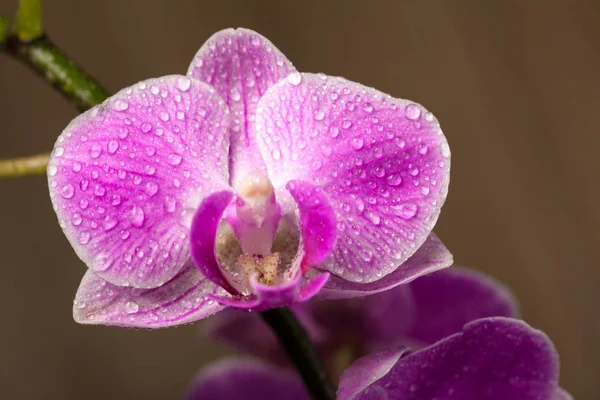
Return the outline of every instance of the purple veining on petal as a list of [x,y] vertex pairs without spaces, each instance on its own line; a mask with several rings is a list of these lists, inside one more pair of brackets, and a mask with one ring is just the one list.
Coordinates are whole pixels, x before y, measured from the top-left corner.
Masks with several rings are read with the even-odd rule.
[[232,113],[230,161],[231,184],[235,187],[247,172],[264,170],[264,163],[257,148],[254,129],[255,113],[259,99],[272,85],[296,69],[286,58],[268,39],[253,31],[245,29],[228,29],[216,33],[204,44],[195,56],[188,70],[188,75],[212,85],[228,104]]
[[[400,398],[408,400],[430,399],[435,398],[440,400],[479,399],[499,400],[514,399],[526,400],[549,399],[557,392],[558,359],[554,346],[542,332],[533,329],[521,321],[507,318],[497,317],[477,320],[466,325],[461,332],[419,351],[398,358],[398,352],[391,350],[366,356],[349,367],[341,377],[338,392],[338,399],[370,399],[369,393],[383,391],[390,398]],[[397,359],[393,368],[388,368],[393,359]]]
[[323,188],[336,212],[339,236],[331,259],[323,267],[345,280],[359,283],[376,281],[393,272],[415,252],[427,238],[436,221],[446,196],[449,181],[450,153],[448,145],[436,119],[421,106],[406,100],[395,99],[376,90],[343,79],[321,75],[293,73],[269,89],[261,99],[257,109],[257,140],[273,185],[277,188],[294,179],[309,181]]
[[347,281],[337,276],[332,276],[319,294],[319,299],[341,299],[359,297],[384,291],[395,287],[399,285],[408,283],[421,276],[449,267],[453,263],[453,259],[452,255],[435,234],[431,232],[426,240],[423,244],[410,258],[388,275],[377,281],[363,284]]
[[269,364],[263,361],[252,359],[225,359],[212,364],[198,374],[185,396],[185,400],[214,400],[218,399],[229,400],[254,400],[275,399],[298,400],[311,400],[299,375],[287,370]]
[[312,267],[322,263],[331,253],[335,245],[337,232],[335,213],[327,197],[321,188],[310,183],[301,181],[291,181],[287,183],[286,187],[296,202],[299,210],[299,225],[301,236],[301,246],[303,250],[301,265],[302,272],[305,272]]
[[145,288],[157,287],[174,277],[189,258],[188,232],[191,216],[187,210],[195,209],[206,194],[225,186],[228,180],[229,112],[226,105],[212,87],[184,76],[173,75],[144,81],[122,90],[102,104],[74,119],[58,138],[48,168],[50,195],[61,226],[79,257],[100,277],[118,285]]
[[[415,280],[410,285],[416,309],[415,313],[418,317],[411,329],[406,331],[407,335],[413,339],[425,343],[432,343],[452,334],[459,332],[466,323],[482,318],[496,316],[518,318],[518,307],[515,297],[507,287],[490,277],[478,272],[459,267],[452,267]],[[377,296],[386,296],[383,293]]]
[[210,299],[206,295],[218,293],[219,289],[216,285],[201,275],[194,265],[190,262],[172,279],[158,288],[150,289],[140,289],[128,287],[119,287],[101,279],[90,270],[87,271],[80,285],[74,302],[73,313],[76,322],[84,324],[97,324],[128,327],[160,328],[190,323],[217,313],[225,307]]
[[204,199],[197,210],[192,221],[190,235],[192,259],[201,273],[209,279],[233,294],[239,293],[229,282],[224,275],[215,251],[215,246],[218,228],[224,212],[230,203],[233,197],[233,192],[229,191],[220,191],[212,194]]

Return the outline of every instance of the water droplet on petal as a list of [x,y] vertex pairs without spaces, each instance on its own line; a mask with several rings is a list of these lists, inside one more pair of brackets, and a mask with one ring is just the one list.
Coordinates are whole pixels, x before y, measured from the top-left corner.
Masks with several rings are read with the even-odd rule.
[[416,120],[420,117],[421,113],[421,109],[415,104],[410,104],[405,107],[405,108],[404,112],[406,117],[407,118],[411,120]]
[[146,185],[145,190],[148,196],[153,196],[157,193],[159,189],[158,184],[152,181],[150,181],[146,183]]
[[114,228],[117,224],[118,221],[114,218],[108,215],[107,215],[103,223],[103,227],[105,231],[109,231]]
[[360,150],[364,145],[364,140],[360,137],[356,137],[351,140],[352,147],[353,146],[356,150]]
[[393,206],[392,207],[393,211],[394,209],[395,214],[399,216],[404,219],[408,220],[412,218],[416,215],[418,208],[419,207],[415,204],[411,203],[407,203],[399,205]]
[[143,133],[147,133],[152,129],[152,125],[149,123],[145,122],[141,124],[141,129]]
[[56,166],[52,165],[50,165],[49,167],[48,165],[47,171],[49,176],[55,176],[57,174],[57,170],[58,170]]
[[90,157],[94,159],[98,158],[101,154],[102,152],[102,148],[100,144],[96,143],[92,144],[92,145],[90,149]]
[[106,190],[103,186],[99,185],[96,185],[94,189],[94,194],[99,197],[101,197],[105,195]]
[[180,154],[172,153],[173,154],[169,154],[168,159],[169,164],[176,166],[182,163],[182,157]]
[[88,232],[80,232],[79,236],[78,237],[78,242],[83,245],[89,243],[91,236],[92,235]]
[[445,142],[440,145],[440,150],[443,157],[446,158],[450,157],[450,149],[448,143]]
[[189,89],[191,85],[191,80],[187,77],[180,77],[178,80],[177,84],[177,88],[181,91],[185,92],[185,91],[189,90]]
[[302,80],[302,77],[300,73],[296,72],[292,73],[293,74],[288,75],[287,80],[289,84],[296,86],[300,84]]
[[391,174],[385,179],[387,180],[387,184],[391,186],[397,186],[401,184],[402,180],[401,176],[398,174]]
[[74,226],[80,226],[83,220],[82,216],[78,213],[74,213],[76,214],[73,214],[71,221]]
[[64,153],[64,148],[60,146],[57,146],[54,150],[53,154],[57,157],[61,157]]
[[143,224],[145,219],[145,215],[144,211],[140,206],[136,205],[134,205],[131,211],[131,222],[133,226],[137,227],[141,227]]
[[66,185],[61,188],[61,194],[63,198],[69,199],[73,197],[74,193],[74,189],[73,185],[69,184]]
[[128,109],[129,105],[129,103],[121,99],[117,99],[113,104],[113,108],[118,111],[124,111]]
[[371,103],[367,102],[363,104],[363,110],[368,113],[371,113],[373,110],[373,105]]
[[139,311],[139,306],[136,302],[132,301],[129,301],[125,303],[123,307],[125,312],[128,314],[133,314]]
[[165,111],[161,111],[159,114],[159,118],[163,121],[165,122],[169,120],[169,114]]
[[165,207],[166,211],[171,213],[175,211],[176,207],[176,200],[173,198],[169,196],[168,195],[165,199]]
[[80,163],[76,161],[74,163],[73,161],[72,169],[74,172],[78,172],[81,171],[82,167],[81,163]]
[[118,150],[119,146],[119,144],[117,140],[110,140],[108,146],[108,151],[112,154],[113,154]]
[[145,151],[146,155],[150,156],[150,157],[155,155],[156,151],[156,148],[152,146],[149,146],[145,148]]
[[325,117],[325,112],[322,110],[318,110],[314,115],[314,119],[318,121],[322,121]]
[[281,153],[279,149],[273,149],[271,153],[273,159],[275,160],[279,160],[281,157]]
[[375,213],[371,211],[366,211],[364,215],[373,225],[378,225],[381,223],[381,219],[378,214]]

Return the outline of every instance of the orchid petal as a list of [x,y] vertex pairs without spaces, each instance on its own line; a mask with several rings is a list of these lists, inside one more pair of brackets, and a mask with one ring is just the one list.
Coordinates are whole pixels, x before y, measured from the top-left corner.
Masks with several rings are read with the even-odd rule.
[[322,187],[335,209],[339,226],[339,236],[332,258],[322,267],[348,281],[370,283],[390,274],[422,245],[433,228],[445,199],[449,182],[450,152],[437,120],[421,106],[406,100],[396,99],[370,88],[342,79],[321,75],[292,73],[278,84],[270,88],[260,100],[257,111],[257,138],[269,175],[275,188],[281,187],[288,181],[295,179],[310,181]]
[[269,364],[263,361],[252,359],[226,359],[212,364],[200,372],[195,379],[184,400],[213,400],[217,399],[238,400],[262,400],[266,399],[311,400],[300,377],[292,372]]
[[207,83],[215,88],[231,108],[232,115],[230,161],[231,182],[234,187],[251,171],[264,170],[264,163],[257,147],[253,125],[258,101],[268,88],[295,70],[292,64],[286,58],[268,39],[253,31],[245,29],[228,29],[216,33],[204,44],[195,56],[188,70],[188,75]]
[[363,296],[377,293],[388,290],[402,284],[408,283],[421,276],[429,274],[448,267],[453,264],[453,259],[452,255],[435,234],[432,232],[420,248],[406,261],[393,272],[378,281],[362,284],[348,281],[336,276],[332,276],[319,294],[319,299],[344,299]]
[[198,208],[193,218],[192,222],[190,235],[191,245],[191,252],[192,258],[197,267],[204,276],[233,294],[238,293],[225,278],[215,251],[215,246],[218,228],[222,217],[225,210],[230,203],[233,197],[233,192],[229,191],[220,191],[212,194],[204,199]]
[[210,316],[225,308],[207,297],[208,294],[219,293],[219,287],[201,275],[194,265],[190,262],[171,280],[158,288],[150,289],[141,289],[116,286],[104,280],[88,270],[83,278],[74,301],[73,314],[76,322],[84,324],[97,324],[128,327],[160,328],[189,323]]
[[[427,344],[432,343],[450,335],[461,331],[463,326],[469,322],[486,317],[518,317],[518,309],[515,297],[506,286],[484,274],[458,267],[452,267],[415,280],[410,285],[416,310],[417,319],[411,329],[407,331],[407,335],[413,339]],[[376,296],[385,296],[384,292]]]
[[[372,395],[379,394],[391,400],[434,399],[444,400],[473,399],[504,400],[509,399],[531,400],[552,398],[557,389],[558,369],[558,359],[554,346],[542,332],[532,329],[522,321],[500,317],[477,320],[466,325],[462,331],[424,349],[404,356],[398,351],[387,351],[366,356],[356,362],[345,371],[340,380],[338,400],[379,398]],[[389,368],[394,359],[398,359],[394,366]]]
[[321,188],[310,183],[299,181],[289,181],[286,186],[292,196],[298,205],[299,213],[299,224],[301,236],[301,243],[303,254],[301,269],[305,272],[312,267],[321,263],[330,255],[335,245],[337,232],[336,225],[336,217],[332,206]]
[[61,226],[79,257],[100,277],[114,284],[142,288],[157,287],[175,277],[189,257],[188,235],[191,211],[196,208],[205,194],[228,184],[227,159],[229,120],[229,111],[220,96],[206,84],[181,76],[173,75],[141,82],[116,94],[100,105],[74,119],[57,140],[48,167],[50,195]]

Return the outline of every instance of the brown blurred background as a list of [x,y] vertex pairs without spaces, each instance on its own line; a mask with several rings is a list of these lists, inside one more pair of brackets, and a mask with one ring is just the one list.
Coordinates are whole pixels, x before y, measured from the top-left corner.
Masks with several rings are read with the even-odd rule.
[[[197,49],[213,32],[233,25],[257,30],[269,38],[302,70],[342,76],[424,104],[439,117],[453,153],[452,181],[449,197],[436,230],[453,252],[458,263],[484,271],[507,283],[520,297],[524,319],[551,336],[562,357],[561,383],[580,400],[600,399],[600,320],[598,310],[600,299],[598,187],[600,139],[600,2],[559,0],[435,1],[195,1],[55,0],[46,2],[45,25],[52,38],[112,92],[148,77],[184,72]],[[225,351],[198,337],[199,324],[157,331],[81,326],[71,320],[72,297],[85,270],[59,229],[48,198],[45,177],[0,181],[0,376],[0,399],[178,399],[197,368]],[[76,113],[61,97],[24,67],[0,55],[0,158],[50,150],[57,136]],[[0,0],[0,14],[12,14],[17,0]]]

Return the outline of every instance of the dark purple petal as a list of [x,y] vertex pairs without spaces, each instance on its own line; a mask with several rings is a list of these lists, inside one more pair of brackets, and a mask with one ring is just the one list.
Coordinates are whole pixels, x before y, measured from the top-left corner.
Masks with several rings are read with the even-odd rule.
[[61,226],[79,257],[100,277],[117,285],[144,288],[158,287],[175,276],[190,257],[189,244],[190,210],[195,210],[204,196],[227,185],[228,177],[227,155],[229,143],[229,112],[226,105],[212,87],[184,76],[167,76],[141,82],[116,94],[100,105],[74,119],[58,138],[48,168],[50,195]]
[[433,228],[445,199],[449,180],[450,156],[448,145],[436,119],[421,106],[406,100],[395,99],[376,90],[342,79],[321,75],[293,73],[266,92],[258,104],[256,126],[258,144],[266,164],[267,170],[275,188],[280,188],[287,182],[295,179],[309,181],[322,187],[336,211],[339,236],[331,259],[324,264],[324,268],[348,281],[359,283],[376,281],[393,272],[421,246]]
[[255,115],[258,102],[261,96],[275,83],[286,76],[295,69],[282,53],[267,39],[253,31],[245,29],[228,29],[216,33],[204,44],[195,56],[188,70],[188,75],[207,83],[214,87],[230,107],[232,114],[230,159],[231,161],[230,170],[232,186],[236,186],[250,171],[264,170],[264,164],[256,143],[254,128]]
[[128,327],[159,328],[189,323],[205,318],[225,308],[213,300],[207,299],[207,294],[219,293],[219,287],[201,275],[195,266],[190,262],[173,279],[158,288],[150,289],[141,289],[117,286],[103,280],[88,270],[81,282],[74,302],[73,313],[76,322],[84,324],[98,324]]
[[441,269],[449,267],[453,263],[453,259],[452,255],[435,234],[432,232],[420,248],[405,262],[401,265],[393,272],[379,280],[374,282],[362,284],[348,281],[336,276],[332,276],[319,294],[319,299],[344,299],[364,296],[388,290],[402,284],[408,283],[421,276],[432,273]]
[[[375,399],[387,399],[388,393],[379,387],[379,381],[387,378],[387,376],[397,364],[401,357],[410,351],[406,349],[396,349],[383,351],[360,358],[344,371],[340,378],[337,394],[337,400],[356,399],[362,399],[366,400]],[[389,396],[390,399],[408,399],[411,397],[402,397],[401,392],[397,396]]]
[[346,370],[339,381],[338,400],[383,398],[401,400],[419,400],[423,399],[458,400],[474,399],[501,400],[513,399],[526,400],[552,399],[557,390],[558,368],[558,357],[554,347],[547,336],[519,320],[498,317],[478,320],[467,324],[461,333],[456,334],[422,350],[402,356],[400,351],[387,351],[370,355],[359,360]]
[[193,261],[202,274],[218,285],[224,288],[232,294],[236,294],[237,290],[232,287],[225,277],[222,270],[217,256],[215,251],[215,247],[217,232],[222,217],[225,210],[233,198],[233,192],[229,191],[221,191],[206,197],[197,210],[192,221],[190,236],[191,246],[191,253]]
[[[416,318],[411,329],[406,332],[409,337],[425,344],[430,344],[450,335],[461,331],[463,326],[469,322],[482,318],[495,316],[504,317],[518,317],[518,308],[515,298],[508,288],[492,278],[477,272],[458,267],[452,267],[415,280],[410,285],[412,292]],[[376,296],[386,296],[385,292]]]
[[327,197],[322,189],[310,183],[299,181],[289,181],[286,186],[297,204],[299,212],[299,225],[301,237],[301,246],[303,251],[301,265],[302,272],[305,272],[312,267],[322,263],[331,253],[335,245],[337,232],[336,229],[336,219],[334,211]]
[[299,376],[286,369],[270,365],[260,360],[246,359],[227,359],[212,364],[197,375],[185,398],[187,400],[263,400],[267,399],[278,400],[311,400]]

